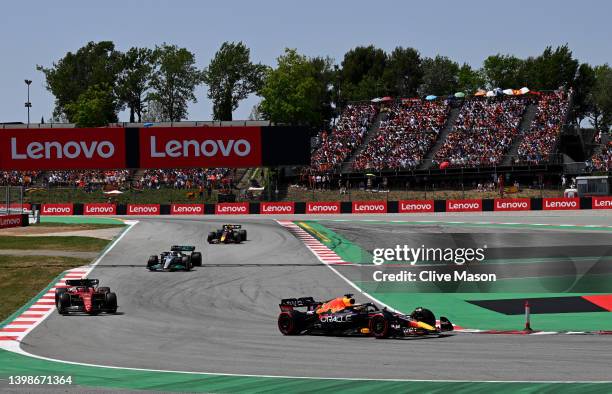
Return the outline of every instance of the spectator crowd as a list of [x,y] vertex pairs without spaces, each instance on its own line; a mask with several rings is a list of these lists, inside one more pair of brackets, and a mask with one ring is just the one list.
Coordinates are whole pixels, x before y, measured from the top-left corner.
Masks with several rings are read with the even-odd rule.
[[45,175],[48,186],[57,186],[76,187],[87,188],[106,187],[119,188],[126,187],[129,179],[130,171],[125,170],[104,170],[78,171],[74,170],[54,171],[47,171]]
[[228,172],[228,168],[195,168],[191,169],[153,169],[145,170],[140,178],[136,179],[135,188],[159,189],[163,187],[178,189],[189,189],[203,187],[213,187],[232,183],[232,178],[227,176]]
[[606,146],[602,147],[601,151],[593,156],[587,163],[587,168],[591,170],[604,171],[612,171],[612,140],[610,140]]
[[5,186],[29,186],[34,183],[40,174],[40,171],[0,171],[0,185]]
[[369,169],[376,170],[406,168],[416,168],[433,145],[445,123],[449,112],[449,107],[447,101],[429,101],[414,99],[396,103],[386,109],[386,119],[381,121],[378,133],[369,142],[365,148],[355,159],[353,170],[365,170]]

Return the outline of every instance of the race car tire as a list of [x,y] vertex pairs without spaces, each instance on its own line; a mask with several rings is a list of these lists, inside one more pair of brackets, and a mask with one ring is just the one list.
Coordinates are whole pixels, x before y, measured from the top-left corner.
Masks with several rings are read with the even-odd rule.
[[234,239],[235,243],[239,244],[239,242],[240,244],[243,240],[241,236],[241,234],[237,233],[238,234],[234,234]]
[[191,268],[190,259],[188,256],[182,256],[181,261],[181,265],[183,265],[184,266],[186,271],[190,271]]
[[57,288],[55,292],[55,302],[57,306],[60,295],[66,292],[66,289],[64,288]]
[[110,292],[110,287],[99,287],[98,290],[99,293],[106,293]]
[[207,241],[210,245],[214,241],[216,237],[216,233],[214,232],[210,232],[207,237]]
[[147,263],[147,267],[150,267],[154,265],[158,264],[159,260],[158,261],[158,256],[154,255],[153,255],[151,256],[150,256]]
[[242,241],[246,241],[247,239],[247,231],[245,230],[240,230],[239,233]]
[[64,292],[59,295],[56,305],[58,311],[61,315],[65,315],[68,314],[67,309],[70,305],[70,295]]
[[390,334],[390,324],[388,319],[382,314],[377,314],[370,319],[369,326],[370,331],[375,338],[380,339],[388,338]]
[[202,266],[202,256],[200,252],[193,252],[191,256],[191,262],[193,266]]
[[411,313],[410,317],[414,319],[415,320],[425,323],[433,327],[437,326],[436,325],[436,319],[434,314],[429,309],[421,308],[423,307],[418,307]]
[[278,321],[278,327],[280,331],[283,335],[297,335],[300,333],[302,324],[301,325],[302,320],[295,311],[284,311],[279,314]]
[[105,309],[107,313],[116,313],[117,309],[117,298],[116,293],[112,292],[109,292],[105,294]]

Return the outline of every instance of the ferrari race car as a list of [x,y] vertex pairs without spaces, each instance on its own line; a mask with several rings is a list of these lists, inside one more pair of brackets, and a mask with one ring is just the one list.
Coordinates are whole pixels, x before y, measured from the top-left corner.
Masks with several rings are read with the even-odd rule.
[[[287,335],[313,334],[324,335],[354,335],[373,336],[377,338],[406,337],[435,335],[440,336],[453,330],[453,326],[447,318],[441,317],[438,325],[434,314],[429,310],[421,307],[417,308],[409,315],[388,311],[385,307],[381,310],[374,303],[356,304],[352,294],[347,295],[323,302],[316,301],[311,297],[283,299],[280,304],[281,313],[278,318],[278,327],[282,334]],[[303,308],[306,310],[298,310],[294,308]]]
[[148,258],[147,267],[150,271],[175,271],[179,270],[186,271],[190,271],[193,266],[202,266],[202,256],[200,252],[195,252],[195,246],[187,246],[173,245],[170,251],[163,252],[158,255],[153,255]]
[[55,302],[58,312],[62,315],[66,315],[72,312],[83,312],[92,315],[96,315],[102,312],[107,313],[116,313],[117,309],[117,297],[115,293],[110,291],[110,287],[98,287],[99,279],[78,279],[76,280],[66,280],[67,288],[57,288],[55,292]]
[[226,224],[221,228],[214,232],[210,232],[207,237],[207,242],[211,244],[226,243],[240,243],[247,240],[247,234],[246,230],[242,229],[240,225]]

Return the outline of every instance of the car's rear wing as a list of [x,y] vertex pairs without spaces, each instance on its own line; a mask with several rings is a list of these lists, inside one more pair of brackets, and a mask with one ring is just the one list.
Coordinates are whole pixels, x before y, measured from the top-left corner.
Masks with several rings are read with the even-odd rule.
[[226,224],[222,227],[229,229],[241,229],[242,225]]
[[279,305],[281,311],[285,311],[292,310],[297,307],[310,307],[319,303],[315,301],[313,297],[303,297],[299,298],[294,298],[282,299]]
[[171,247],[171,251],[184,252],[192,252],[195,250],[195,246],[179,245],[174,245]]
[[66,280],[66,285],[69,286],[77,287],[82,286],[87,287],[96,286],[100,283],[98,279],[68,279],[70,280]]

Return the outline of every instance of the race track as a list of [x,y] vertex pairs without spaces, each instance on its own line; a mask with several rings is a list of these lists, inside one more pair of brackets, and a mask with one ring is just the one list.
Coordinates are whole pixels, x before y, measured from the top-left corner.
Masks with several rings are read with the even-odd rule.
[[[527,336],[462,334],[446,338],[402,340],[378,340],[371,338],[301,337],[284,337],[277,330],[278,303],[281,298],[311,295],[320,300],[355,291],[350,285],[317,260],[301,242],[271,218],[247,216],[230,218],[170,217],[142,218],[104,258],[90,275],[118,293],[121,314],[111,316],[59,316],[56,312],[25,338],[21,348],[33,354],[62,360],[111,366],[219,373],[318,377],[454,380],[588,381],[611,380],[612,336],[533,335]],[[203,251],[204,265],[191,272],[151,273],[144,268],[147,257],[167,248],[172,244],[193,244]],[[612,224],[610,214],[574,212],[566,214],[525,213],[523,217],[511,217],[512,222],[551,223]],[[249,241],[240,245],[205,245],[204,235],[224,222],[242,223],[248,231]],[[462,215],[402,215],[403,220],[447,220],[460,217],[462,221],[509,220],[508,216],[484,214]],[[371,216],[377,220],[395,220],[397,215]],[[369,301],[363,296],[357,296],[358,301]]]

